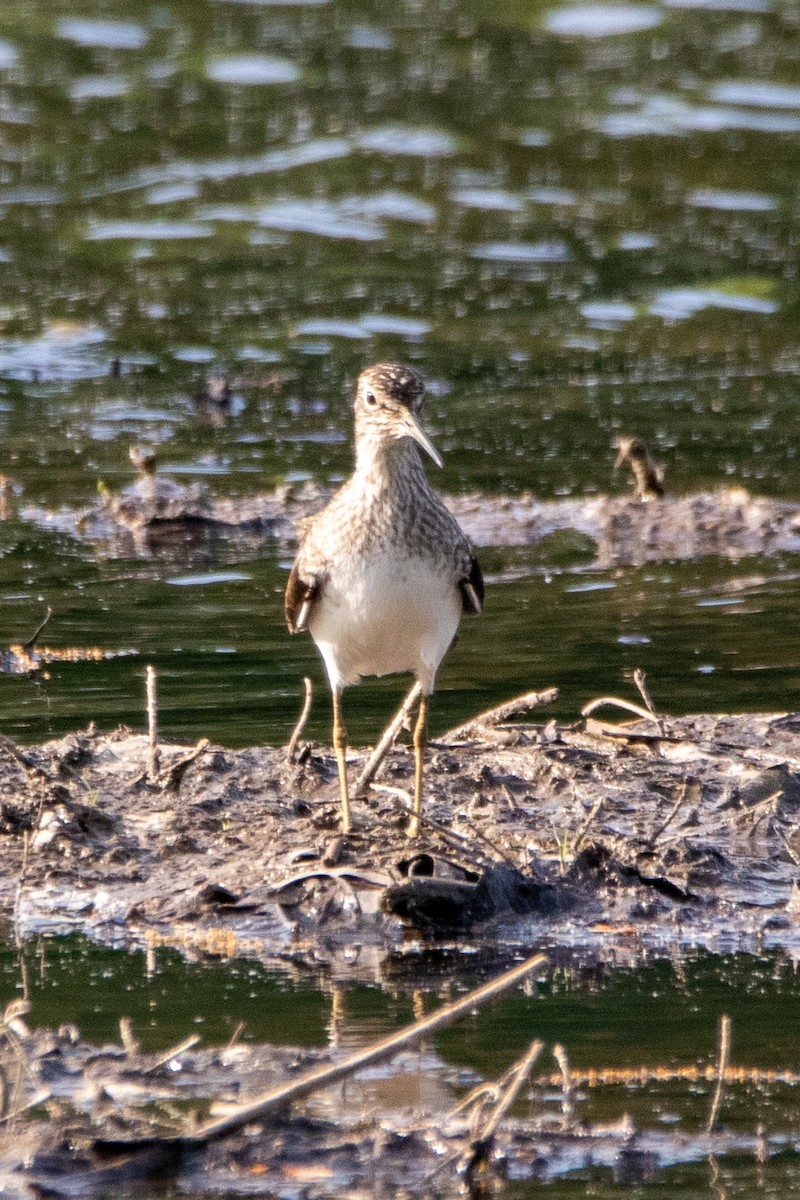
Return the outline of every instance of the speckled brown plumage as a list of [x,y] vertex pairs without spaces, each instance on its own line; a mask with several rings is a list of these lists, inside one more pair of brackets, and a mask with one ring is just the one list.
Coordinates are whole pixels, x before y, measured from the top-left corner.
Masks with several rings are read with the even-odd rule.
[[[468,539],[429,483],[419,456],[419,445],[441,465],[440,458],[418,424],[424,390],[421,378],[411,367],[383,362],[364,371],[359,378],[355,404],[356,464],[353,475],[320,513],[304,522],[299,551],[286,589],[285,610],[290,632],[309,630],[324,659],[334,698],[334,746],[341,722],[338,698],[343,688],[366,676],[413,670],[422,686],[423,698],[418,725],[426,719],[428,698],[433,691],[437,669],[454,637],[462,612],[479,612],[483,601],[483,579]],[[346,779],[343,774],[344,742],[339,733],[340,786],[346,811]]]

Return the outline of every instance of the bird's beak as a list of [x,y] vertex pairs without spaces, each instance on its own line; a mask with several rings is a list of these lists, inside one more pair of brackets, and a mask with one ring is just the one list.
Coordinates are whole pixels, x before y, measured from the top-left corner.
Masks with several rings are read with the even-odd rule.
[[612,469],[612,473],[620,469],[626,459],[627,453],[627,446],[623,443],[618,446],[618,452]]
[[408,436],[414,439],[428,454],[438,467],[443,468],[443,462],[439,454],[411,412],[407,410],[400,423],[401,436]]

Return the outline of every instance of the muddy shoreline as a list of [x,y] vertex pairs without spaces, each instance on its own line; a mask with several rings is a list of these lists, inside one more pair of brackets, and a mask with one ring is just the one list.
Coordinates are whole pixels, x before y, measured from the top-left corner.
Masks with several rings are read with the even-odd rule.
[[[594,714],[577,724],[481,721],[430,746],[423,834],[413,842],[404,833],[413,755],[395,746],[373,791],[353,805],[355,829],[340,836],[336,767],[328,747],[302,743],[294,762],[284,748],[161,745],[155,766],[147,738],[123,728],[108,734],[89,729],[29,748],[0,738],[0,911],[20,945],[37,934],[77,931],[118,948],[175,948],[190,958],[241,957],[332,985],[365,980],[416,994],[446,977],[458,994],[467,978],[487,978],[543,950],[551,964],[626,964],[703,947],[718,949],[800,948],[800,714],[703,715],[607,723]],[[625,1091],[665,1077],[658,1066],[572,1077],[552,1062],[562,1051],[532,1042],[528,1053],[544,1055],[528,1091],[528,1117],[505,1114],[484,1147],[476,1131],[489,1127],[514,1070],[495,1084],[446,1065],[429,1041],[342,1085],[324,1087],[291,1105],[199,1145],[194,1134],[264,1094],[339,1061],[342,1052],[242,1043],[204,1049],[194,1036],[165,1055],[143,1054],[124,1020],[119,1045],[93,1046],[72,1026],[32,1031],[14,1000],[0,1023],[0,1078],[17,1081],[4,1092],[0,1149],[0,1186],[15,1200],[44,1195],[89,1198],[167,1183],[198,1194],[251,1194],[255,1185],[293,1197],[326,1197],[365,1187],[374,1195],[484,1196],[483,1185],[506,1178],[548,1180],[601,1166],[628,1185],[654,1181],[667,1164],[698,1162],[710,1154],[793,1160],[798,1145],[792,1122],[765,1135],[750,1126],[698,1132],[629,1120]],[[708,1060],[668,1068],[677,1085],[712,1095],[716,1079],[711,1046]],[[794,1088],[797,1076],[730,1068],[727,1087]],[[621,1091],[618,1121],[591,1094],[608,1085]],[[463,1112],[457,1106],[470,1086],[485,1098]],[[351,771],[365,756],[352,752]]]
[[[269,964],[326,964],[335,978],[376,978],[429,944],[491,948],[493,955],[553,947],[656,950],[716,942],[794,946],[800,941],[797,894],[800,858],[800,715],[796,714],[700,715],[609,726],[592,718],[575,726],[531,722],[477,730],[475,737],[430,746],[423,834],[413,842],[404,834],[413,755],[396,746],[368,797],[354,804],[354,833],[341,838],[335,763],[328,747],[308,743],[294,764],[283,748],[161,745],[159,780],[148,783],[148,739],[124,729],[106,735],[90,729],[34,748],[0,743],[0,904],[20,935],[77,930],[121,946],[173,945],[190,954],[244,955]],[[351,771],[364,758],[353,751]]]
[[[528,492],[518,496],[473,494],[444,498],[475,546],[538,546],[556,535],[570,534],[572,539],[561,547],[598,567],[639,564],[667,559],[685,560],[711,555],[733,559],[756,554],[800,551],[800,504],[752,495],[740,486],[642,501],[631,494],[540,500]],[[321,509],[333,491],[312,483],[284,487],[249,498],[211,497],[200,484],[187,488],[160,477],[155,484],[137,484],[119,496],[108,495],[84,509],[47,510],[35,505],[20,505],[19,516],[43,529],[69,534],[77,539],[100,544],[109,555],[149,554],[165,546],[211,540],[218,534],[254,550],[268,541],[295,542],[297,522]]]

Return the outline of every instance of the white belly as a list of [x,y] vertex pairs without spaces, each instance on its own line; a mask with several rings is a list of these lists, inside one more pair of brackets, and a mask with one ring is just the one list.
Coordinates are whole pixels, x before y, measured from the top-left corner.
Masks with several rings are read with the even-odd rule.
[[362,676],[414,671],[428,695],[433,691],[436,672],[457,631],[461,610],[461,598],[454,580],[431,564],[387,555],[370,560],[368,565],[358,561],[326,581],[322,596],[312,612],[308,628],[324,659],[332,687],[339,688],[356,682]]

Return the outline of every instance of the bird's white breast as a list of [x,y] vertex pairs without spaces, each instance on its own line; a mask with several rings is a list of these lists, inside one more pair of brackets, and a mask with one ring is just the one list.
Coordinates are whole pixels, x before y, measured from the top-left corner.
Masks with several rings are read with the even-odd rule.
[[424,559],[409,558],[388,552],[371,556],[366,562],[356,556],[342,565],[326,580],[323,592],[310,617],[308,627],[324,659],[333,688],[355,683],[362,676],[414,671],[428,694],[433,690],[436,672],[457,631],[461,610],[461,599],[455,579],[435,564]]

